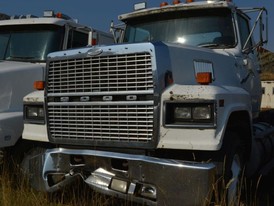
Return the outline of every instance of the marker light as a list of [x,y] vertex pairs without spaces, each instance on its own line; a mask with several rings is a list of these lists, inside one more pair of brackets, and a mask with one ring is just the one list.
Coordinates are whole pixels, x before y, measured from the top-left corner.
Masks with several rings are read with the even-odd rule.
[[214,79],[214,74],[213,63],[207,60],[194,60],[194,67],[196,79],[197,82],[201,84],[207,84],[211,83]]
[[194,1],[192,0],[186,0],[186,3],[192,3]]
[[196,79],[197,83],[206,85],[210,83],[212,83],[212,76],[211,72],[200,72],[196,74]]
[[35,81],[33,85],[34,89],[39,90],[44,90],[44,81]]
[[165,74],[165,87],[166,87],[174,83],[173,76],[171,71],[167,71]]
[[168,5],[168,3],[166,2],[162,2],[160,5],[160,7],[163,7]]
[[97,45],[97,32],[93,31],[95,32],[92,32],[91,46],[92,45]]
[[173,0],[173,5],[175,5],[181,3],[181,1],[179,0]]
[[57,19],[58,18],[62,18],[62,12],[61,14],[60,12],[56,14]]
[[92,38],[91,43],[91,45],[96,45],[97,43],[97,42],[96,38]]

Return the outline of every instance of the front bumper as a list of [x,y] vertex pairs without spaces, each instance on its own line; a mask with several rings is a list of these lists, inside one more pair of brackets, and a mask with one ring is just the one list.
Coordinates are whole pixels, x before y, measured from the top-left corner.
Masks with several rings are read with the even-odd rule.
[[[33,157],[30,161],[31,169],[30,167],[32,185],[38,189],[42,189],[51,192],[55,191],[67,185],[80,176],[85,182],[95,190],[105,194],[112,195],[128,200],[148,205],[204,205],[212,187],[215,174],[215,165],[212,163],[201,163],[181,161],[180,160],[162,159],[140,155],[133,155],[118,153],[90,150],[78,150],[58,148],[49,150],[43,154]],[[39,179],[39,173],[42,174],[42,179]]]

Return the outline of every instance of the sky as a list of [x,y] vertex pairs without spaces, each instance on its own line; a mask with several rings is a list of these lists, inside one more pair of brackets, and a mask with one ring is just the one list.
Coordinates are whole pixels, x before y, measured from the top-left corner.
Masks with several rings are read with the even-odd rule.
[[[61,12],[69,16],[74,19],[77,19],[80,23],[94,28],[100,30],[107,32],[109,31],[111,20],[112,22],[113,19],[114,23],[119,23],[118,19],[118,15],[126,13],[133,11],[134,3],[142,2],[142,0],[118,0],[111,1],[97,0],[7,0],[9,1],[0,0],[0,13],[4,13],[10,15],[15,15],[32,14],[38,16],[42,16],[44,10],[54,10],[57,14],[57,12]],[[274,52],[274,23],[272,22],[274,19],[274,0],[234,0],[233,2],[239,7],[249,8],[252,7],[265,7],[268,11],[268,26],[269,30],[268,35],[268,43],[263,47],[265,48],[273,52]],[[165,1],[171,3],[173,0],[143,0],[143,1],[147,2],[147,7],[155,7],[159,6],[161,2]],[[185,0],[181,0],[182,2]]]

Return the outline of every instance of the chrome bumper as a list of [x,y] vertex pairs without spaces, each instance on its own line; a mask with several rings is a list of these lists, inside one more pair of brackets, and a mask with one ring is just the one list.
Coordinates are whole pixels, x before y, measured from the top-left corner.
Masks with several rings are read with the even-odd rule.
[[[85,182],[95,190],[105,194],[111,195],[147,205],[204,205],[206,199],[213,184],[215,173],[215,165],[212,163],[198,163],[167,159],[162,159],[139,155],[133,155],[92,150],[78,150],[57,148],[59,149],[54,149],[48,150],[43,154],[33,157],[30,161],[30,173],[33,174],[31,180],[33,186],[37,189],[52,192],[57,190],[67,185],[80,176]],[[37,175],[42,173],[42,179]]]

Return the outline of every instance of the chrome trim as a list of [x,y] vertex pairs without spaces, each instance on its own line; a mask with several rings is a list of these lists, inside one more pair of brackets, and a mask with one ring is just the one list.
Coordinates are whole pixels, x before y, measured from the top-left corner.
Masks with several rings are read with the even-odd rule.
[[[141,155],[137,155],[91,150],[77,150],[71,149],[57,148],[55,149],[47,150],[44,155],[36,156],[31,160],[31,165],[30,171],[35,177],[35,172],[39,166],[32,163],[38,162],[44,167],[39,169],[42,171],[43,185],[39,182],[32,181],[32,185],[36,185],[36,188],[50,192],[56,191],[67,185],[71,184],[79,176],[93,189],[102,193],[122,198],[149,205],[180,205],[182,202],[185,205],[202,205],[205,201],[212,186],[215,174],[215,165],[212,163],[199,163],[168,159],[162,159]],[[125,193],[110,189],[110,185],[113,178],[128,182],[127,192]],[[63,175],[63,180],[53,185],[50,178],[59,174]],[[116,166],[113,162],[121,161],[121,166]],[[139,190],[143,187],[142,191]],[[78,161],[73,161],[75,159]]]
[[[120,91],[116,92],[86,92],[70,93],[60,93],[54,94],[56,93],[50,93],[46,96],[50,97],[67,96],[92,96],[90,95],[95,96],[112,95],[125,95],[129,94],[129,92],[127,91]],[[137,94],[135,95],[142,94],[154,94],[154,91],[152,90],[148,90],[144,91],[134,91],[130,92],[130,94]]]

